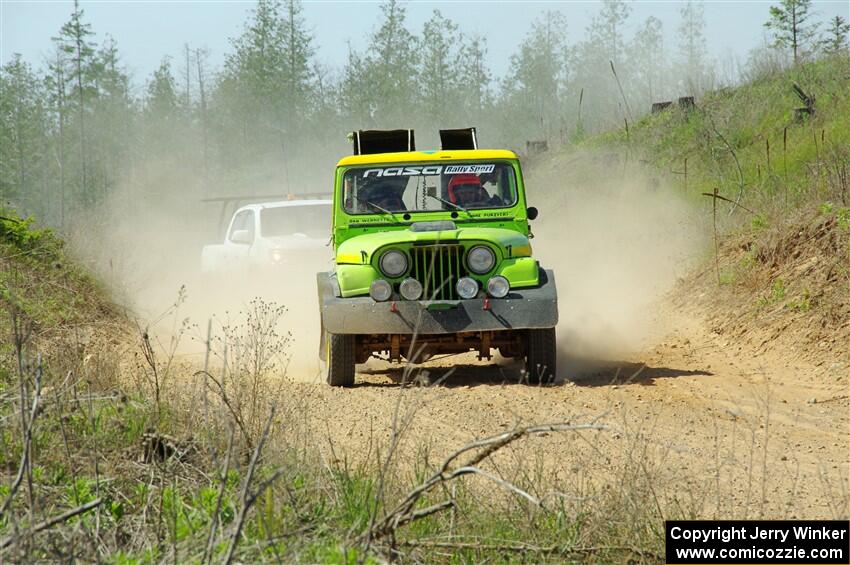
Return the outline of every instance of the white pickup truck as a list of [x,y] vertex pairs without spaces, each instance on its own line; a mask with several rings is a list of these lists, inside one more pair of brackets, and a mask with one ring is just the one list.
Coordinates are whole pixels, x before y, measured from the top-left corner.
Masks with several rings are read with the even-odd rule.
[[201,263],[202,272],[207,273],[234,271],[255,271],[285,268],[286,264],[301,270],[304,262],[311,263],[331,257],[329,242],[331,227],[332,200],[290,200],[246,205],[236,210],[228,226],[223,244],[205,245],[202,250]]

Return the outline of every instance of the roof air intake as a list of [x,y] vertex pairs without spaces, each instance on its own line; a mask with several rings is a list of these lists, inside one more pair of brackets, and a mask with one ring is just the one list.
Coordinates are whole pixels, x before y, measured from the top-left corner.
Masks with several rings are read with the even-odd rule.
[[353,143],[353,154],[358,155],[415,151],[415,141],[414,130],[410,129],[400,129],[398,130],[361,130],[352,132],[351,136]]
[[470,128],[456,129],[440,130],[441,145],[443,150],[469,150],[478,148],[476,130],[475,126]]

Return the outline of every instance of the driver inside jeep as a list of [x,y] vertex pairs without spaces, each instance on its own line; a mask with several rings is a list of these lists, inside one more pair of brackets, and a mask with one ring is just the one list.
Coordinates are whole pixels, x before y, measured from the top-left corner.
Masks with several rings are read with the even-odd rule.
[[[403,189],[405,185],[387,180],[376,184],[371,187],[362,202],[366,207],[382,209],[386,211],[393,212],[406,211],[406,207],[403,201],[400,193]],[[401,183],[407,183],[403,179]]]
[[502,204],[501,199],[496,196],[491,197],[487,191],[482,185],[478,176],[474,174],[460,174],[452,176],[448,184],[448,195],[451,202],[465,208],[480,208],[493,205],[497,206]]

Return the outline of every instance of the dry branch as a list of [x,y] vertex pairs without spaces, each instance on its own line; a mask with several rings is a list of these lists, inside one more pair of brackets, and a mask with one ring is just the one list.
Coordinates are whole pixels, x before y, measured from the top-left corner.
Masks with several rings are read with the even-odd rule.
[[[22,392],[21,399],[22,422],[24,426],[23,435],[23,445],[19,467],[15,479],[10,487],[9,492],[0,509],[0,517],[4,516],[10,507],[15,496],[21,484],[31,465],[30,459],[32,450],[32,431],[34,426],[35,420],[39,413],[39,406],[42,388],[41,383],[42,373],[41,364],[39,360],[39,367],[36,372],[35,377],[35,392],[28,418],[24,409],[24,404],[27,396]],[[23,383],[24,376],[22,373],[20,377]]]
[[[609,60],[610,67],[617,84],[620,93],[627,112],[628,118],[633,120],[630,107],[627,101],[626,97],[615,68],[613,61]],[[628,130],[628,122],[626,122],[626,127]]]
[[250,488],[256,468],[264,446],[268,438],[275,413],[275,409],[273,405],[264,429],[257,446],[252,454],[240,497],[241,505],[235,528],[224,563],[228,565],[232,563],[234,555],[248,512],[260,495],[282,474],[282,470],[276,470],[269,478],[258,485],[257,489],[252,492]]
[[743,208],[740,203],[745,189],[745,181],[743,171],[738,158],[736,151],[723,134],[719,131],[710,114],[706,112],[705,114],[708,119],[714,133],[724,144],[727,148],[732,156],[737,169],[739,180],[739,192],[735,201],[727,200],[736,206],[730,210],[730,215],[736,209],[734,208],[739,206]]
[[522,553],[532,553],[567,556],[565,555],[585,556],[602,552],[613,552],[630,553],[641,557],[664,561],[664,556],[649,550],[625,546],[607,546],[579,547],[559,545],[545,546],[523,543],[489,543],[433,540],[403,540],[397,545],[411,547],[421,547],[460,550],[492,551]]
[[[29,536],[48,529],[71,518],[89,511],[100,506],[104,500],[99,498],[90,502],[67,511],[64,513],[53,517],[36,525],[29,530]],[[10,536],[0,542],[0,549],[4,549],[13,543],[17,536]]]
[[212,517],[209,535],[202,560],[203,565],[211,562],[213,547],[219,523],[219,519],[226,486],[228,473],[230,469],[230,461],[232,450],[235,431],[231,425],[226,454],[220,478],[221,482],[220,488],[217,496],[215,512]]
[[716,192],[710,193],[705,192],[700,194],[702,195],[725,201],[740,207],[746,211],[754,215],[758,215],[756,213],[748,208],[725,197],[720,195]]
[[[415,488],[392,510],[379,522],[372,525],[361,538],[362,543],[368,544],[372,540],[394,536],[395,531],[402,526],[424,517],[454,506],[454,502],[450,500],[424,509],[414,510],[415,506],[424,496],[437,487],[464,475],[475,474],[483,477],[539,506],[540,501],[510,482],[479,469],[477,465],[502,448],[524,437],[537,434],[566,431],[601,430],[606,427],[594,423],[577,425],[566,423],[555,423],[542,425],[521,427],[490,437],[474,441],[462,447],[446,458],[438,471]],[[469,457],[462,463],[450,470],[462,455],[470,453]]]
[[[197,377],[201,375],[206,376],[205,387],[209,387],[211,391],[217,394],[235,422],[239,429],[249,450],[253,448],[253,443],[242,416],[241,411],[236,408],[233,401],[228,397],[223,377],[221,382],[207,371],[197,371],[193,376]],[[212,381],[218,388],[218,390],[212,389],[208,381]]]

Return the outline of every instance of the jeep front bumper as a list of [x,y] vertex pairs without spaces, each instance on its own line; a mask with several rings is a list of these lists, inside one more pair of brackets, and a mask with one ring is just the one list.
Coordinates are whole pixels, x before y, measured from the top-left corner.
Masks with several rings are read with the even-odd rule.
[[378,302],[369,297],[340,298],[334,273],[318,273],[317,277],[323,329],[332,334],[443,334],[467,332],[552,328],[558,322],[557,295],[553,271],[541,269],[539,287],[511,290],[505,298],[479,298],[467,300],[443,301],[413,301],[401,300]]

